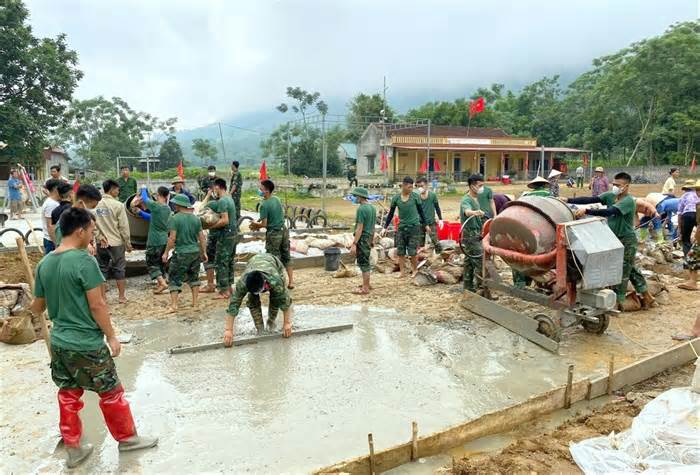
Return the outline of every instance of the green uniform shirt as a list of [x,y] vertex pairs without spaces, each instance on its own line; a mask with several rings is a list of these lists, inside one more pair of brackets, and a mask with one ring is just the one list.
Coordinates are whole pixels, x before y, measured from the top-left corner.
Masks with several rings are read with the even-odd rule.
[[199,252],[199,234],[202,230],[200,218],[191,213],[181,212],[171,216],[168,222],[168,231],[176,231],[175,252],[183,254]]
[[491,188],[487,186],[484,186],[484,191],[478,195],[478,202],[481,210],[488,214],[491,218],[492,210],[491,205],[491,201],[493,198],[493,192]]
[[428,195],[424,200],[420,194],[417,196],[419,196],[424,216],[426,225],[432,225],[436,223],[435,217],[436,211],[436,205],[438,202],[438,198],[436,194],[432,191],[428,191]]
[[286,287],[286,271],[281,261],[276,257],[270,254],[257,254],[250,258],[242,275],[238,279],[233,293],[231,296],[227,313],[235,317],[239,312],[243,300],[248,293],[248,291],[245,283],[247,274],[254,271],[259,271],[264,274],[267,283],[269,287],[270,306],[284,311],[290,308],[292,302]]
[[[238,171],[233,173],[230,181],[230,185],[231,195],[240,197],[242,192],[243,182],[242,174]],[[233,190],[234,184],[236,188],[235,193]]]
[[50,339],[51,345],[71,350],[90,351],[101,348],[104,344],[104,335],[94,319],[89,307],[86,292],[103,284],[104,278],[94,257],[90,256],[86,250],[74,249],[59,253],[55,251],[46,255],[37,266],[34,296],[46,299],[49,318],[53,323]]
[[260,219],[262,220],[267,219],[267,224],[266,228],[268,231],[273,230],[279,230],[283,228],[284,224],[284,211],[280,200],[275,196],[270,196],[270,198],[263,201],[260,207]]
[[537,190],[527,191],[522,194],[522,196],[533,196],[548,197],[552,197],[552,196],[551,192],[547,189],[541,189]]
[[397,208],[400,221],[399,222],[399,229],[405,229],[411,227],[420,225],[420,216],[417,208],[421,206],[421,201],[419,195],[413,191],[405,203],[402,199],[401,194],[395,195],[392,199],[391,206]]
[[477,200],[476,200],[467,194],[462,199],[460,205],[460,221],[463,225],[468,218],[469,220],[468,224],[463,229],[463,235],[474,236],[480,235],[482,225],[480,217],[475,216],[470,218],[463,213],[467,210],[472,211],[477,211],[481,209]]
[[362,237],[372,237],[374,233],[374,229],[376,222],[376,210],[374,206],[365,202],[359,206],[356,212],[356,223],[353,232],[355,232],[359,224],[363,224],[363,228]]
[[171,215],[171,210],[169,206],[150,199],[145,204],[151,215],[147,240],[147,246],[152,247],[167,245],[168,233],[168,222]]
[[206,194],[209,189],[213,187],[214,183],[214,181],[218,178],[217,176],[211,177],[207,175],[202,177],[199,180],[199,186],[202,193]]
[[123,177],[119,177],[116,181],[119,186],[119,193],[118,197],[119,201],[124,202],[131,196],[137,193],[137,182],[133,177],[129,177],[126,181]]
[[235,204],[231,196],[225,196],[213,201],[209,201],[206,206],[218,213],[222,213],[227,212],[230,223],[222,228],[214,228],[210,230],[210,234],[214,232],[218,236],[228,237],[236,235],[238,228],[236,220],[236,209]]
[[631,236],[636,236],[634,229],[635,216],[636,212],[636,204],[634,198],[628,195],[616,202],[616,196],[611,192],[606,192],[599,195],[601,202],[608,207],[614,206],[620,210],[621,214],[607,217],[608,225],[615,235],[620,239]]
[[57,249],[58,245],[59,247],[62,240],[62,233],[60,223],[55,226],[54,231],[55,237],[54,244]]

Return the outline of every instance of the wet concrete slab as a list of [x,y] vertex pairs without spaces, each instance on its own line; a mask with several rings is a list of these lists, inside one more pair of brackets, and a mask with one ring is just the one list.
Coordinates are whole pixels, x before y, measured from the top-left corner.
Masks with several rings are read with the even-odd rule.
[[[141,432],[160,436],[159,448],[145,452],[118,455],[115,442],[107,433],[94,395],[87,395],[83,417],[86,440],[96,445],[95,455],[76,473],[159,472],[207,472],[302,473],[367,452],[367,433],[373,432],[376,451],[410,439],[411,421],[417,421],[423,435],[520,401],[564,382],[569,358],[551,354],[501,328],[482,320],[432,323],[391,310],[358,306],[336,308],[296,306],[294,320],[296,329],[354,322],[354,330],[265,342],[255,345],[190,354],[168,355],[168,347],[209,343],[222,338],[223,311],[187,319],[146,322],[123,322],[121,330],[135,335],[116,363]],[[0,421],[0,454],[0,473],[55,472],[64,470],[63,450],[53,451],[57,440],[57,410],[43,342],[23,347],[0,346],[0,398],[7,403]],[[249,336],[255,332],[247,312],[236,320],[236,337]]]

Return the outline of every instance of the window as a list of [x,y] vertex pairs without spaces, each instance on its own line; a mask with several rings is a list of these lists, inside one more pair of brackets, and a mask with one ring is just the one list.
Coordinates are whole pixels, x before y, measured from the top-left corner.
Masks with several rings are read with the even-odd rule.
[[368,155],[367,157],[366,155],[367,161],[367,167],[368,173],[374,173],[375,169],[375,161],[376,155]]
[[504,173],[507,175],[510,169],[510,159],[509,154],[504,154]]
[[483,176],[485,176],[486,162],[486,154],[482,153],[479,158],[479,173]]

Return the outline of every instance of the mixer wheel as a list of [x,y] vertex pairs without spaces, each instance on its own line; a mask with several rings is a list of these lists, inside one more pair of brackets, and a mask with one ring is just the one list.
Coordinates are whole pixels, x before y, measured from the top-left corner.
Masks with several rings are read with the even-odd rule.
[[533,317],[538,323],[538,327],[537,331],[542,334],[555,341],[560,341],[561,333],[561,329],[549,315],[543,314],[537,314]]
[[597,322],[587,321],[589,320],[583,320],[581,323],[584,329],[588,332],[598,334],[603,334],[607,329],[609,324],[610,318],[608,314],[603,314],[596,317],[598,318]]

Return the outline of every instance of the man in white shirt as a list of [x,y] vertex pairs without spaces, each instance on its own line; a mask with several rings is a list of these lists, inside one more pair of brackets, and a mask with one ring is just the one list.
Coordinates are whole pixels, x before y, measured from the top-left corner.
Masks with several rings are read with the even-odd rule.
[[575,172],[577,184],[577,188],[583,188],[584,180],[584,168],[581,166],[577,167],[577,168]]
[[50,179],[45,182],[45,189],[47,190],[48,196],[44,201],[41,210],[42,222],[44,253],[47,254],[55,249],[55,243],[54,226],[52,225],[51,218],[52,213],[59,205],[59,196],[57,188],[62,182],[56,179]]
[[675,181],[680,175],[680,169],[677,167],[673,167],[670,169],[669,176],[665,182],[662,189],[662,194],[667,195],[674,195],[676,183]]

